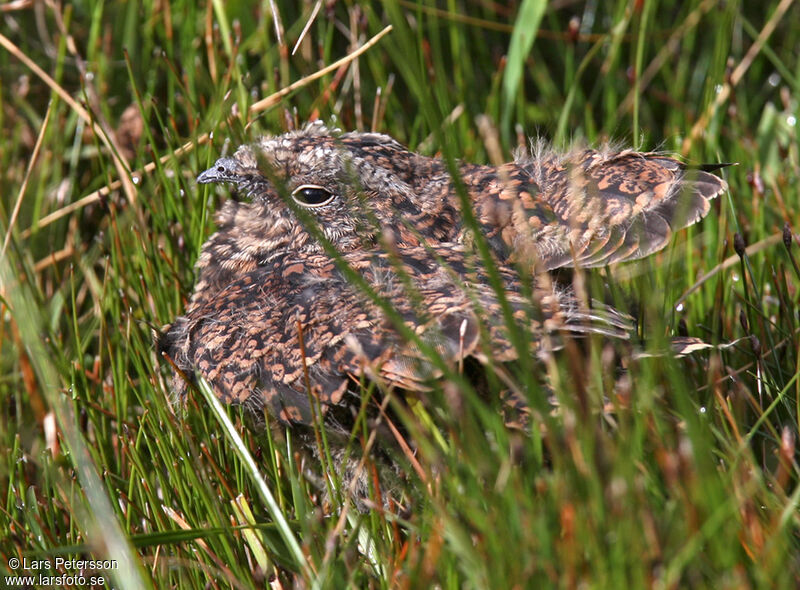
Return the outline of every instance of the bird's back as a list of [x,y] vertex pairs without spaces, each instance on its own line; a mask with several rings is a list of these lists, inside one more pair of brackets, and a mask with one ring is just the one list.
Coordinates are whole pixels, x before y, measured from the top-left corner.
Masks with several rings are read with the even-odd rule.
[[726,181],[706,171],[688,168],[677,160],[660,154],[625,151],[575,150],[560,154],[540,145],[530,153],[500,168],[465,165],[463,177],[484,233],[497,253],[504,259],[529,262],[540,271],[570,266],[597,267],[645,257],[665,247],[673,232],[697,222],[709,212],[711,201],[726,189]]

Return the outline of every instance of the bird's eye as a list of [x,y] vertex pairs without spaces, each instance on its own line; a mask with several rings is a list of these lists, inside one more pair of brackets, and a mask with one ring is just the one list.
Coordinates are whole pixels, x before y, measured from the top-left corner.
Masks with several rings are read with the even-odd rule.
[[334,194],[322,187],[314,185],[302,185],[292,191],[292,196],[295,201],[300,204],[307,207],[317,207],[325,205],[333,200]]

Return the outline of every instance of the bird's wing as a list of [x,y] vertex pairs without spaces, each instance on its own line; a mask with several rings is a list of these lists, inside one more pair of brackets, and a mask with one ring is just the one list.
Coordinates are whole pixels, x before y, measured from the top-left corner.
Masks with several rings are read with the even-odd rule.
[[[490,284],[485,262],[470,253],[463,244],[443,243],[435,246],[410,247],[373,257],[368,275],[381,293],[400,312],[405,323],[417,333],[418,340],[396,340],[390,355],[380,359],[379,374],[389,382],[407,389],[425,389],[431,378],[439,377],[441,372],[430,360],[430,349],[439,356],[442,362],[451,365],[467,357],[474,357],[483,362],[505,362],[516,359],[520,353],[534,355],[560,348],[562,334],[580,335],[594,333],[626,339],[632,330],[631,318],[595,301],[590,309],[582,306],[570,290],[549,283],[524,286],[518,273],[494,260],[502,296]],[[513,343],[509,330],[520,330],[526,350],[520,351]],[[375,272],[392,277],[391,283],[376,281]]]
[[568,266],[595,267],[644,257],[665,247],[672,232],[697,222],[708,213],[711,201],[728,187],[724,180],[704,170],[688,168],[675,159],[654,153],[641,153],[632,151],[612,152],[586,150],[557,154],[541,149],[532,155],[498,169],[496,189],[481,191],[475,198],[477,211],[490,240],[512,259],[530,260],[542,271]]

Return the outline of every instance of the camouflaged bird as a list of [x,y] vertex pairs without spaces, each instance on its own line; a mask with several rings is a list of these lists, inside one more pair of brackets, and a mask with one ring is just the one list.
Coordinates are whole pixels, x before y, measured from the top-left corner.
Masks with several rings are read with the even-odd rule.
[[[332,407],[358,407],[357,381],[365,376],[389,387],[424,391],[440,373],[424,349],[434,349],[450,365],[470,357],[487,364],[515,359],[498,292],[490,287],[482,259],[472,253],[470,232],[465,228],[457,186],[441,160],[412,153],[389,136],[373,133],[342,133],[315,122],[300,130],[248,144],[198,176],[198,183],[231,183],[245,199],[227,200],[216,216],[218,230],[205,244],[197,264],[197,282],[184,316],[178,317],[159,339],[160,352],[171,358],[177,370],[172,383],[177,392],[186,391],[185,377],[202,374],[222,401],[262,409],[288,423],[309,424],[312,396],[324,413]],[[696,222],[709,212],[710,201],[726,189],[724,181],[704,170],[690,170],[676,160],[657,153],[581,149],[558,154],[537,144],[530,152],[500,167],[458,163],[458,174],[497,264],[507,312],[530,334],[534,349],[553,347],[550,336],[563,332],[597,332],[625,339],[631,327],[626,317],[603,305],[582,306],[569,289],[534,279],[533,296],[526,296],[518,265],[538,273],[562,267],[592,267],[641,258],[664,247],[673,231]],[[345,271],[348,267],[363,281],[357,287]],[[323,241],[342,255],[336,263]]]

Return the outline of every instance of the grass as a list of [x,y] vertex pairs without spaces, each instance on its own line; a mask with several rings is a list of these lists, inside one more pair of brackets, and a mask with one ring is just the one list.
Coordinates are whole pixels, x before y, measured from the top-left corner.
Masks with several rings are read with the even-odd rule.
[[[4,245],[0,264],[0,491],[0,554],[10,576],[10,558],[48,560],[47,575],[78,572],[55,563],[56,556],[115,560],[113,568],[99,571],[109,585],[125,588],[286,587],[619,587],[796,587],[800,574],[797,452],[798,414],[798,225],[800,165],[797,136],[800,28],[793,2],[631,2],[491,3],[343,2],[324,5],[292,55],[315,3],[263,5],[240,2],[104,3],[88,0],[73,5],[9,5],[3,14],[0,102],[0,223]],[[200,390],[176,405],[154,350],[153,332],[180,314],[193,284],[192,266],[213,226],[212,214],[225,195],[193,182],[223,152],[262,133],[280,133],[288,123],[335,116],[344,129],[378,129],[425,153],[485,163],[508,157],[523,137],[540,134],[559,145],[579,137],[595,143],[610,139],[679,153],[691,162],[737,162],[722,172],[731,186],[703,223],[677,235],[665,251],[640,263],[585,273],[594,292],[611,291],[620,307],[637,314],[645,349],[664,349],[666,337],[686,332],[721,347],[683,359],[618,352],[627,372],[612,375],[607,341],[592,339],[579,359],[565,354],[515,373],[539,414],[528,436],[506,429],[494,398],[436,392],[402,419],[419,448],[420,474],[409,467],[408,489],[417,499],[412,515],[360,514],[344,501],[322,510],[291,435],[249,430],[238,409],[218,408]],[[311,79],[389,26],[393,29],[358,57]],[[53,77],[49,85],[30,63]]]

